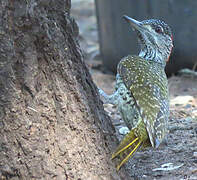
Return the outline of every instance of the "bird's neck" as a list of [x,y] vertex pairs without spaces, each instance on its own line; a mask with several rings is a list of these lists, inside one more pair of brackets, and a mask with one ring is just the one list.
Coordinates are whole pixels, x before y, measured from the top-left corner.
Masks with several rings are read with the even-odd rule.
[[150,46],[144,46],[143,48],[142,46],[141,52],[140,50],[139,56],[147,60],[156,62],[160,64],[164,67],[166,66],[166,62],[168,59],[170,54],[169,54],[166,52],[162,50],[164,49],[160,50],[157,48]]

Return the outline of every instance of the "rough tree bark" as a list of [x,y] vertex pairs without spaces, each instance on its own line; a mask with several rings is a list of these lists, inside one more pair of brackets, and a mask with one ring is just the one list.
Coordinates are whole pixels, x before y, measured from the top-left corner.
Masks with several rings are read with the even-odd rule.
[[113,135],[114,130],[109,120],[106,116],[103,110],[102,105],[97,94],[97,90],[83,61],[80,49],[77,42],[78,29],[74,21],[69,14],[71,4],[70,0],[0,0],[0,179],[80,179],[84,180],[109,179],[126,179],[123,172],[117,175],[110,158],[110,151],[116,142],[116,140]]

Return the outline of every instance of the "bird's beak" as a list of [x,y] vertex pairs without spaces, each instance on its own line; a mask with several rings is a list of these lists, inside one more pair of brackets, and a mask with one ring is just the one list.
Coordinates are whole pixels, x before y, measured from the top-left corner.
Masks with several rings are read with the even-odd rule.
[[141,22],[138,21],[134,19],[129,17],[129,16],[124,15],[123,18],[124,19],[131,25],[134,30],[142,31],[144,28]]

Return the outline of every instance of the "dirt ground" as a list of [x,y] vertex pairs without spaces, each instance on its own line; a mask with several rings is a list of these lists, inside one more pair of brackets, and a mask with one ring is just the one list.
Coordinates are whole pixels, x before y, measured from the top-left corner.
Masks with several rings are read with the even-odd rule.
[[[179,180],[183,179],[192,180],[197,180],[197,74],[190,74],[184,71],[185,72],[177,76],[173,76],[169,78],[170,106],[171,113],[169,123],[169,133],[167,137],[167,141],[156,150],[150,148],[142,152],[137,152],[132,160],[127,163],[127,167],[131,173],[131,177],[137,180],[145,179],[150,180],[154,179],[159,180]],[[115,83],[115,75],[103,73],[100,69],[102,69],[102,64],[99,57],[98,32],[97,32],[94,0],[72,0],[72,15],[78,23],[80,34],[79,40],[84,54],[84,58],[89,66],[94,82],[107,93],[109,94],[113,92]],[[111,105],[103,105],[111,118],[116,129],[118,138],[122,138],[125,130],[125,125],[115,107]]]

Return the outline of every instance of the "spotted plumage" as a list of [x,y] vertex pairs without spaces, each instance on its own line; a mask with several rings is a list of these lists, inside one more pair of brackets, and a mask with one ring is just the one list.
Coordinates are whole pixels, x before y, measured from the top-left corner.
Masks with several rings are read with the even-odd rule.
[[[164,137],[166,130],[166,124],[169,114],[168,93],[167,82],[167,78],[163,68],[160,64],[153,61],[147,61],[137,56],[129,56],[123,59],[122,59],[118,66],[117,70],[120,77],[122,77],[124,83],[127,89],[129,89],[132,95],[135,102],[135,106],[137,107],[141,117],[143,117],[143,120],[147,128],[149,135],[150,141],[153,147],[158,146],[156,141],[161,142]],[[157,119],[160,122],[158,127]]]
[[123,17],[130,23],[132,27],[137,33],[141,48],[139,56],[132,56],[130,55],[122,59],[118,65],[117,69],[116,84],[116,90],[112,95],[108,96],[100,89],[99,91],[101,96],[104,97],[105,103],[111,103],[117,105],[123,119],[130,130],[130,132],[125,136],[116,150],[112,155],[112,159],[116,158],[118,159],[117,170],[140,148],[150,146],[157,148],[163,140],[167,130],[167,125],[169,114],[168,84],[166,75],[164,70],[166,63],[168,60],[173,46],[172,39],[172,34],[169,26],[162,21],[158,20],[147,20],[140,22],[126,16]]

